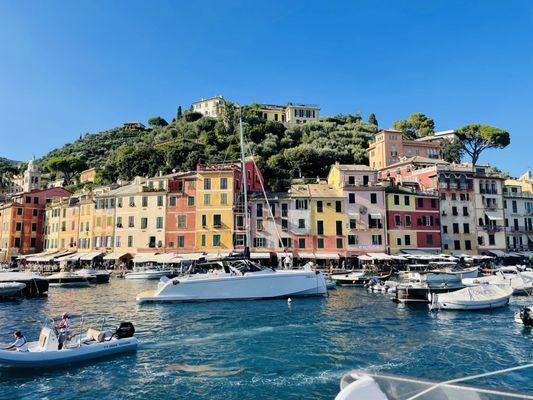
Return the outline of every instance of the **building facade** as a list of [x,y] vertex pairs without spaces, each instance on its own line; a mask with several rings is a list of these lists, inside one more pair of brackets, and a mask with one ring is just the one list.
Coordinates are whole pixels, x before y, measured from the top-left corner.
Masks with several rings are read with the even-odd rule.
[[531,182],[518,179],[507,179],[503,189],[503,197],[506,237],[506,245],[508,251],[529,251],[533,250],[533,191],[531,191]]
[[212,117],[216,117],[222,113],[225,102],[224,97],[220,95],[214,97],[203,99],[192,103],[191,107],[193,111],[201,113],[205,116]]

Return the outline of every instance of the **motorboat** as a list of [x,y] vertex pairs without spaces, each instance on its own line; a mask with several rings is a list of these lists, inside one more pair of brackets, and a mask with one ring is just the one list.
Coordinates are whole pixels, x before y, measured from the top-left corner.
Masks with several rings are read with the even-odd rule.
[[469,380],[475,377],[467,377],[445,382],[434,382],[415,378],[366,372],[357,370],[347,373],[342,377],[340,386],[341,390],[334,400],[407,400],[411,399],[424,400],[457,400],[461,399],[484,400],[533,399],[533,396],[519,393],[506,392],[492,388],[482,388],[471,385],[461,385],[456,383]]
[[22,290],[26,288],[26,284],[25,283],[15,282],[0,282],[0,298],[7,298],[16,296],[21,294]]
[[505,287],[508,286],[512,288],[514,295],[525,294],[530,294],[533,290],[533,278],[523,274],[515,267],[508,267],[503,269],[501,268],[497,271],[495,275],[484,276],[476,278],[466,278],[461,280],[465,286],[474,286],[484,284],[493,284]]
[[69,287],[74,288],[85,287],[89,287],[92,279],[90,280],[85,276],[81,276],[73,272],[64,271],[51,275],[47,277],[49,284],[53,287]]
[[394,302],[415,302],[430,303],[433,294],[447,293],[459,290],[465,287],[458,279],[454,281],[437,283],[423,282],[413,282],[401,283],[397,285],[394,291],[395,295]]
[[59,344],[58,336],[54,328],[42,327],[38,341],[26,343],[28,351],[14,351],[0,350],[0,366],[10,368],[32,368],[55,367],[76,362],[85,361],[117,354],[136,351],[139,344],[138,338],[134,337],[135,330],[132,323],[121,323],[115,332],[104,332],[89,328],[85,334],[76,335],[60,350],[58,350]]
[[49,284],[48,279],[40,275],[34,273],[16,272],[2,272],[0,275],[0,284],[5,283],[11,283],[15,282],[25,284],[25,286],[21,291],[21,295],[24,297],[34,297],[43,295],[47,292],[49,288]]
[[525,306],[520,309],[520,311],[516,312],[514,318],[516,322],[522,324],[527,327],[533,327],[533,306]]
[[447,293],[438,294],[432,293],[431,306],[432,309],[466,310],[473,310],[490,309],[507,306],[514,290],[510,287],[487,284],[470,287]]
[[395,293],[397,287],[399,283],[395,281],[386,281],[386,282],[379,280],[375,279],[377,280],[372,280],[368,283],[367,287],[368,291],[372,292],[385,293]]
[[157,280],[163,278],[161,277],[166,277],[173,274],[173,271],[171,269],[154,267],[152,266],[137,266],[133,268],[132,272],[129,272],[124,275],[125,279],[148,280]]
[[200,301],[235,300],[268,299],[293,297],[322,296],[327,293],[326,281],[323,274],[310,268],[298,270],[276,270],[256,264],[247,259],[228,261],[221,260],[197,264],[186,274],[171,279],[161,278],[157,290],[151,290],[140,293],[137,297],[138,303],[169,301],[179,301],[183,302]]
[[104,270],[90,269],[85,268],[80,270],[75,271],[76,274],[80,276],[85,277],[89,282],[99,284],[104,283],[108,283],[110,278],[110,273]]
[[385,272],[379,273],[367,272],[369,271],[353,271],[342,274],[335,274],[331,275],[331,279],[341,286],[363,286],[369,283],[373,279],[378,279],[382,281],[388,280],[392,275],[392,271]]

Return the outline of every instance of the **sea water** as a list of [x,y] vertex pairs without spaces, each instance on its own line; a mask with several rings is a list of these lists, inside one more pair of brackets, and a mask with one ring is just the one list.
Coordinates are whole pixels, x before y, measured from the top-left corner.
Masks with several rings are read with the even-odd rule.
[[[329,297],[283,300],[149,304],[137,305],[134,294],[156,286],[157,282],[112,279],[111,283],[83,289],[51,288],[47,297],[14,301],[0,302],[0,343],[10,341],[14,330],[22,330],[29,340],[36,340],[42,325],[66,312],[72,313],[74,330],[100,326],[103,316],[109,328],[121,321],[132,321],[142,345],[136,353],[81,364],[26,371],[0,370],[0,399],[199,399],[333,399],[339,389],[339,382],[344,372],[357,369],[406,375],[435,380],[444,380],[533,362],[533,333],[513,321],[513,315],[521,305],[532,302],[528,297],[513,297],[510,307],[481,312],[429,311],[427,305],[397,305],[384,294],[370,293],[361,288],[340,288],[329,292]],[[475,384],[533,393],[533,369],[484,379]]]

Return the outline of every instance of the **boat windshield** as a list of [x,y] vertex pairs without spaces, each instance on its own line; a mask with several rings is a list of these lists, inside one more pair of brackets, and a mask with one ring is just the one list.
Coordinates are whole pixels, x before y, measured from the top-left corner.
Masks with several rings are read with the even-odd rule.
[[241,260],[243,261],[238,261],[236,262],[232,265],[233,269],[237,270],[238,271],[242,274],[253,272],[259,272],[265,269],[257,264],[254,263],[249,261]]

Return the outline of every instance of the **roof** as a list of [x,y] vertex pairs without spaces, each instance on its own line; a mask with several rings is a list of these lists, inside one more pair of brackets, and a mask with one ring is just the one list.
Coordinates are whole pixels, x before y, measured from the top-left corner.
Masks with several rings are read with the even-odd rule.
[[291,185],[291,197],[307,197],[322,198],[343,197],[342,191],[336,187],[328,184],[319,183],[317,184]]
[[366,171],[375,172],[376,170],[371,167],[366,165],[346,164],[335,164],[334,166],[338,168],[341,171]]
[[396,163],[390,165],[383,169],[393,168],[392,167],[408,164],[420,163],[425,164],[430,164],[435,165],[439,164],[442,165],[446,165],[451,164],[444,160],[425,157],[419,156],[414,156],[405,159]]
[[207,98],[202,98],[199,100],[193,102],[192,104],[200,103],[200,102],[212,100],[216,99],[220,99],[222,100],[225,98],[221,95],[216,95],[218,96],[214,96]]

